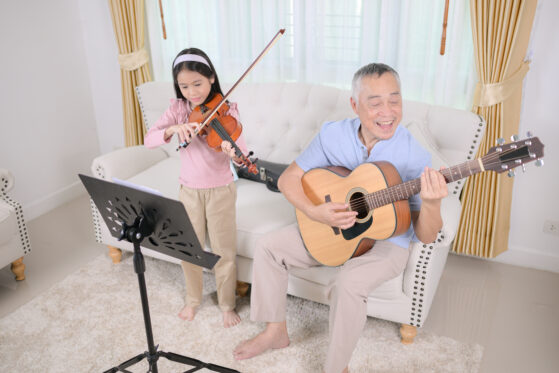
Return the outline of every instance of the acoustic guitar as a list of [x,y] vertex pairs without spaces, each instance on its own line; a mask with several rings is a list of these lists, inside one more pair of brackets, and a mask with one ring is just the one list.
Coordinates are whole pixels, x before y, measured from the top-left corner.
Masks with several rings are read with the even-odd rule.
[[[296,209],[297,220],[305,246],[312,257],[322,264],[328,266],[339,266],[351,258],[359,256],[371,249],[376,240],[383,240],[407,232],[411,222],[411,216],[408,199],[421,191],[420,177],[403,183],[397,169],[387,161],[360,164],[353,172],[338,166],[310,170],[303,175],[302,182],[305,195],[316,205],[328,202],[346,202],[349,206],[349,210],[357,211],[357,221],[351,228],[345,229],[329,226],[311,219],[300,210]],[[453,182],[484,171],[509,172],[509,176],[514,176],[514,168],[535,160],[537,166],[543,165],[543,145],[537,137],[500,145],[491,148],[485,156],[440,171],[448,183]]]

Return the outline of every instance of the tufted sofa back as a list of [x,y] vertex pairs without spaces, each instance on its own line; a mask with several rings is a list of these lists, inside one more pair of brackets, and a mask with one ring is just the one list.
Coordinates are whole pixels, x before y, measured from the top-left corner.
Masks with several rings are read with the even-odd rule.
[[[238,104],[243,126],[243,132],[249,148],[260,159],[282,163],[291,163],[309,143],[324,122],[338,120],[355,116],[350,104],[350,91],[316,84],[296,83],[243,83],[237,87],[229,99]],[[433,156],[433,166],[437,168],[441,166],[453,166],[474,158],[482,136],[485,123],[482,118],[468,111],[404,100],[402,125],[408,128],[416,138]],[[171,82],[149,82],[137,87],[137,93],[144,118],[145,125],[149,129],[167,108],[171,98],[175,97]],[[173,141],[165,148],[170,156],[179,156],[176,151],[177,143]],[[449,191],[458,194],[463,183],[454,183]],[[223,84],[224,92],[228,91],[229,85]]]

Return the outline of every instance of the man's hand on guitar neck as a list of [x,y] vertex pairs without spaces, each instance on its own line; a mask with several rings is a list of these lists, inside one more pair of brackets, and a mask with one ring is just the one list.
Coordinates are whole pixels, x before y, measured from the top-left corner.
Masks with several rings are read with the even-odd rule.
[[443,176],[440,172],[425,166],[425,170],[421,176],[421,187],[420,196],[422,203],[419,213],[412,211],[412,219],[414,223],[414,230],[418,238],[424,243],[429,243],[434,241],[437,237],[437,233],[442,227],[443,222],[440,212],[441,200],[448,195],[448,189],[447,184]]

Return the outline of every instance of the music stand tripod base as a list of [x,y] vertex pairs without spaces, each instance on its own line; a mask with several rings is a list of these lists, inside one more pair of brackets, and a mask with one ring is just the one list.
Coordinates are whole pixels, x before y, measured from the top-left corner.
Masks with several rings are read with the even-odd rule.
[[149,366],[149,372],[158,373],[157,361],[160,357],[194,367],[184,372],[194,372],[204,368],[212,371],[224,373],[241,373],[236,370],[209,363],[170,352],[158,351],[154,343],[145,278],[145,264],[140,244],[156,251],[206,268],[211,269],[220,258],[216,255],[202,250],[183,205],[178,201],[137,189],[80,174],[79,176],[95,204],[112,235],[120,240],[125,239],[134,245],[134,268],[137,275],[142,306],[148,350],[106,371],[112,373],[121,372],[130,373],[127,368],[147,358]]

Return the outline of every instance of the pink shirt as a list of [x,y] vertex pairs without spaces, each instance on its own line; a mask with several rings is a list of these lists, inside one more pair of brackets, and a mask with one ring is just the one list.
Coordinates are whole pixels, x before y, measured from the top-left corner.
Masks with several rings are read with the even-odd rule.
[[[208,146],[204,137],[196,136],[188,146],[180,149],[181,168],[180,173],[179,180],[181,184],[187,187],[195,189],[212,188],[226,185],[232,182],[234,178],[230,166],[230,157],[220,151],[218,152]],[[187,123],[189,115],[192,111],[189,104],[185,100],[179,99],[172,99],[169,107],[148,132],[144,139],[144,145],[149,148],[155,148],[171,140],[171,137],[165,142],[164,135],[165,129],[176,124]],[[247,147],[242,134],[235,142],[244,154],[247,155]],[[230,107],[228,114],[240,121],[239,114],[235,103],[229,103]]]

